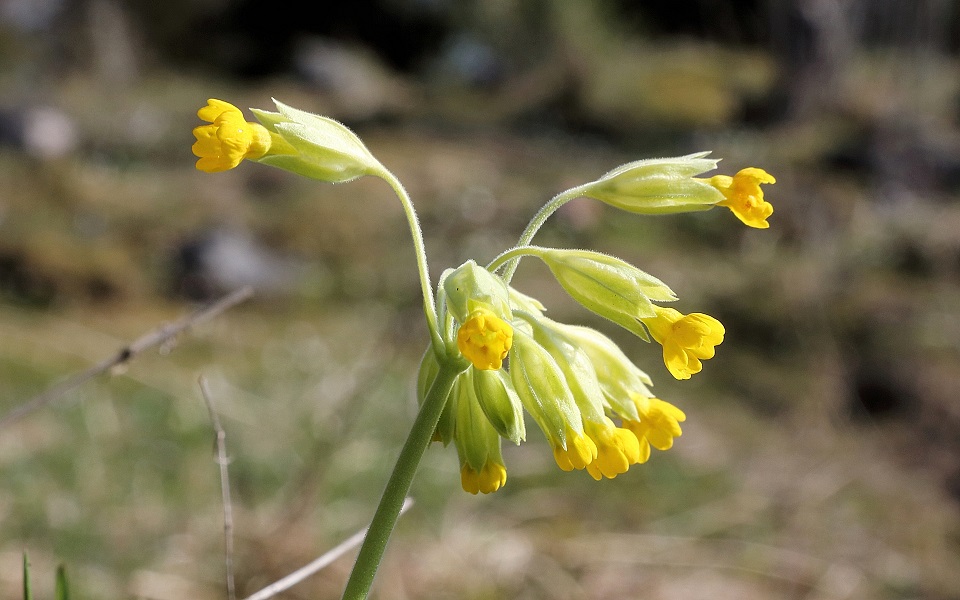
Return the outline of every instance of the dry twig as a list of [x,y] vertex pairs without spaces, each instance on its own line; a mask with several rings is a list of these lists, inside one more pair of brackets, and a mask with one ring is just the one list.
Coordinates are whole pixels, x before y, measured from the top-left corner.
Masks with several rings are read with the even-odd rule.
[[233,521],[228,470],[228,459],[226,453],[225,439],[226,435],[214,407],[207,380],[202,374],[198,380],[202,395],[208,410],[215,432],[216,439],[217,461],[219,465],[224,519],[224,534],[226,581],[229,600],[235,600],[235,581],[233,567]]
[[152,330],[119,350],[116,354],[85,370],[70,377],[13,409],[0,419],[0,429],[5,427],[34,411],[44,407],[58,400],[87,381],[116,367],[127,363],[139,354],[153,347],[162,345],[169,342],[179,334],[199,324],[215,317],[230,308],[250,298],[253,293],[252,287],[244,287],[222,298],[214,303],[172,323],[166,324]]
[[[364,528],[340,544],[303,567],[244,599],[245,600],[266,600],[296,585],[332,563],[344,554],[359,545],[363,540],[369,528]],[[413,504],[413,499],[408,497],[404,502],[399,514],[405,513]]]

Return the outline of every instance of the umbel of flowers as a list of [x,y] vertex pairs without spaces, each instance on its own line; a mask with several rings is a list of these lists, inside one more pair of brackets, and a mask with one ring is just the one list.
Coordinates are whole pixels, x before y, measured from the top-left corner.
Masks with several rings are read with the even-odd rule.
[[650,459],[651,447],[667,451],[681,432],[684,412],[650,392],[651,380],[603,332],[558,322],[546,316],[544,304],[512,287],[512,276],[521,257],[541,259],[566,292],[584,307],[648,341],[659,343],[666,369],[675,379],[684,380],[699,372],[725,336],[719,320],[699,312],[686,314],[667,305],[679,299],[664,282],[618,258],[590,250],[548,248],[532,245],[533,237],[552,213],[569,200],[585,196],[635,214],[653,215],[707,210],[724,206],[749,227],[766,228],[773,209],[759,185],[774,183],[774,178],[760,168],[744,168],[732,176],[701,177],[718,166],[708,152],[627,163],[592,181],[559,194],[542,206],[515,244],[483,267],[473,260],[443,272],[435,289],[430,280],[420,228],[412,202],[400,182],[375,158],[356,135],[340,123],[275,102],[278,112],[251,109],[259,123],[247,121],[240,110],[225,101],[210,99],[197,115],[208,124],[194,128],[197,169],[207,172],[227,171],[248,159],[322,181],[344,182],[366,175],[380,177],[393,188],[404,208],[412,235],[430,341],[419,368],[418,393],[421,408],[386,489],[343,597],[364,598],[416,468],[430,440],[455,445],[459,457],[462,488],[474,494],[495,492],[507,482],[507,470],[501,451],[501,440],[519,444],[526,439],[525,413],[531,417],[550,445],[556,464],[565,471],[584,470],[595,479],[613,478]]
[[[462,487],[473,494],[494,492],[506,483],[507,472],[500,448],[501,438],[519,445],[527,436],[523,413],[528,413],[547,439],[558,467],[566,471],[585,470],[595,479],[612,478],[649,459],[651,446],[665,451],[681,433],[679,423],[685,419],[684,412],[650,393],[651,378],[632,363],[609,337],[593,329],[561,323],[546,317],[542,303],[519,292],[489,269],[470,261],[442,275],[438,292],[441,334],[470,364],[454,381],[433,439],[446,444],[454,442],[460,458]],[[584,306],[645,338],[660,342],[667,369],[680,380],[702,370],[701,360],[712,357],[725,332],[720,322],[710,316],[697,313],[686,315],[654,303],[677,299],[665,283],[618,259],[596,252],[527,246],[514,249],[508,256],[534,256],[545,261],[565,289]],[[419,397],[424,398],[442,359],[431,347],[422,360],[418,385]]]

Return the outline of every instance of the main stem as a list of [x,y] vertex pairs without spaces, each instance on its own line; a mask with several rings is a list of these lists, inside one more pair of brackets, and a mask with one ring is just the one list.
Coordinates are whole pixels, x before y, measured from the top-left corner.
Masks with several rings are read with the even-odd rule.
[[[520,247],[529,245],[536,233],[549,217],[565,203],[582,195],[583,190],[587,189],[592,184],[586,184],[568,190],[559,194],[546,203],[534,216],[526,227],[515,247]],[[519,263],[519,257],[510,260],[503,269],[503,280],[509,285]]]
[[458,367],[442,363],[440,369],[423,402],[391,475],[360,550],[343,594],[343,600],[363,600],[367,597],[390,536],[421,459],[433,436],[445,403],[455,379],[461,371]]

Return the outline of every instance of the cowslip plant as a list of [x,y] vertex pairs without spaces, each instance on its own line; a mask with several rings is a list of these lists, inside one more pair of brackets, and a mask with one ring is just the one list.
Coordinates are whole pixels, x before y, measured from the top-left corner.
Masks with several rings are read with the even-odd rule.
[[404,207],[413,241],[430,339],[418,372],[417,391],[420,408],[396,463],[344,591],[344,599],[361,599],[367,596],[404,499],[423,454],[431,442],[454,443],[459,458],[462,489],[473,494],[495,492],[507,483],[507,470],[501,451],[502,439],[518,445],[526,439],[524,412],[530,415],[551,446],[556,463],[564,471],[584,470],[595,479],[614,478],[649,460],[652,447],[662,451],[671,448],[686,417],[681,409],[653,395],[651,378],[636,366],[609,337],[591,328],[560,323],[547,317],[543,303],[513,288],[512,281],[519,259],[529,256],[543,261],[566,292],[584,307],[643,338],[660,344],[666,370],[678,380],[688,379],[702,370],[702,361],[712,358],[725,333],[720,321],[703,313],[687,313],[662,305],[679,299],[661,280],[616,257],[589,250],[533,246],[534,235],[558,208],[574,198],[589,197],[631,213],[653,215],[707,210],[722,205],[749,227],[766,228],[773,209],[759,185],[774,183],[774,178],[760,168],[746,168],[731,176],[699,177],[718,166],[707,152],[678,157],[635,161],[614,169],[598,179],[560,193],[540,208],[514,245],[483,266],[472,260],[442,273],[435,287],[430,280],[422,234],[412,201],[398,179],[375,158],[358,137],[341,123],[275,102],[277,112],[251,109],[259,123],[247,121],[237,106],[212,98],[197,114],[207,124],[194,128],[197,169],[207,172],[228,171],[248,159],[322,181],[343,183],[369,174],[388,182]]

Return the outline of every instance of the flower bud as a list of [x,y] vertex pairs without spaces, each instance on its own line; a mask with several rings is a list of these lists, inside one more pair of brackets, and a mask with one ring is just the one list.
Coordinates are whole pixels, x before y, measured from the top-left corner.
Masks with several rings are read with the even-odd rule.
[[598,420],[604,415],[603,394],[594,369],[587,355],[562,334],[545,326],[546,317],[536,317],[527,313],[519,313],[532,327],[535,341],[539,344],[553,357],[561,371],[584,420]]
[[561,285],[572,297],[589,310],[618,324],[644,339],[649,339],[638,319],[655,316],[655,312],[650,300],[663,301],[676,300],[676,296],[668,286],[658,279],[617,258],[600,253],[584,250],[546,249],[537,255],[545,262]]
[[[418,404],[422,405],[440,369],[437,359],[432,346],[428,346],[419,366],[417,381],[417,394]],[[432,439],[447,446],[453,438],[454,434],[453,407],[455,400],[457,387],[461,384],[463,378],[461,374],[455,381],[446,401]]]
[[469,369],[466,374],[471,381],[476,399],[484,414],[498,434],[518,445],[525,439],[525,429],[522,404],[508,375],[502,370],[489,370]]
[[506,473],[500,448],[500,437],[485,416],[474,396],[473,388],[466,382],[458,387],[455,403],[455,441],[461,464],[461,481],[463,489],[474,494],[479,492],[490,493],[500,488],[506,481]]
[[717,167],[717,159],[706,158],[708,151],[680,157],[642,160],[629,163],[609,172],[593,183],[584,186],[583,195],[593,198],[627,211],[640,214],[661,214],[707,210],[725,198],[713,185],[694,177]]
[[450,312],[459,323],[463,324],[479,307],[488,310],[501,319],[510,322],[511,316],[508,288],[502,279],[485,268],[478,265],[472,260],[468,261],[448,274],[443,280],[442,284],[446,297],[446,303]]
[[541,316],[538,320],[541,329],[549,331],[551,336],[562,338],[567,345],[576,348],[588,358],[607,408],[627,419],[638,420],[638,415],[630,394],[636,393],[652,396],[646,386],[652,384],[651,380],[643,371],[636,367],[612,340],[599,332],[587,327],[568,325]]
[[381,173],[384,169],[355,134],[342,124],[331,119],[296,109],[274,100],[278,113],[254,109],[250,109],[267,130],[276,134],[289,144],[294,152],[275,154],[270,153],[254,160],[322,181],[336,183],[350,181],[364,175]]
[[543,304],[537,299],[520,292],[508,285],[509,297],[512,309],[521,310],[534,314],[539,314],[546,310]]
[[515,329],[514,345],[510,355],[510,374],[514,388],[527,412],[531,414],[554,448],[567,449],[570,441],[583,435],[581,415],[563,374],[555,359],[538,343],[529,335],[521,329]]

